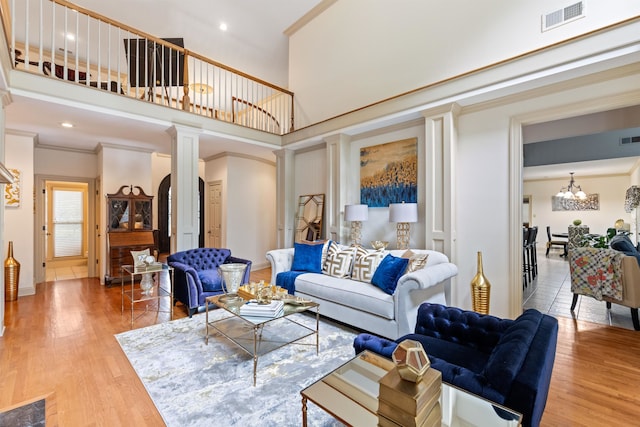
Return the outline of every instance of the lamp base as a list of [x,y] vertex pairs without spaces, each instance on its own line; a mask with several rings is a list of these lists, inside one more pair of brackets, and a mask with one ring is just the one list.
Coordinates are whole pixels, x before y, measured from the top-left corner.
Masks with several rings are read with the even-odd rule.
[[397,225],[397,249],[408,249],[410,240],[410,223],[404,222],[398,222]]
[[351,224],[351,235],[350,237],[353,245],[358,245],[361,243],[361,234],[362,222],[360,221],[352,221]]

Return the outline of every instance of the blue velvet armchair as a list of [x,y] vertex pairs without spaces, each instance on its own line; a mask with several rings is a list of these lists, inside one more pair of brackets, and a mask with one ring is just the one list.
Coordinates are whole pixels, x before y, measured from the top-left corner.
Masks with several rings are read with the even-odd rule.
[[533,309],[527,310],[515,320],[504,319],[436,304],[424,303],[419,307],[415,333],[406,335],[394,341],[362,333],[353,341],[356,354],[364,350],[369,350],[389,358],[399,342],[408,339],[420,341],[428,355],[433,368],[441,371],[443,381],[523,414],[523,427],[539,426],[546,403],[555,356],[558,330],[558,320]]
[[171,254],[167,259],[168,264],[174,268],[174,305],[178,300],[186,306],[190,317],[197,311],[199,307],[204,307],[206,297],[223,293],[222,280],[217,267],[222,264],[229,263],[243,263],[248,265],[242,282],[248,284],[252,262],[249,260],[233,257],[229,249],[215,248],[197,248]]

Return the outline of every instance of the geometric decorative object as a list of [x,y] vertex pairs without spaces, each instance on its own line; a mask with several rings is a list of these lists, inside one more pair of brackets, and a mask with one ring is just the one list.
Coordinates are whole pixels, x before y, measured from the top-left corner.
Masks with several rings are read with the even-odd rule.
[[419,382],[430,367],[430,362],[422,345],[419,341],[406,339],[400,343],[392,353],[392,359],[396,365],[401,378],[414,383]]
[[408,249],[410,240],[410,223],[415,223],[418,219],[418,214],[417,203],[393,203],[389,204],[389,222],[397,222],[397,249]]
[[320,239],[322,234],[324,207],[324,194],[313,194],[309,195],[303,195],[299,197],[298,208],[295,223],[296,225],[294,242],[313,241]]
[[368,206],[365,204],[356,204],[354,205],[345,205],[344,221],[351,221],[351,238],[352,244],[359,245],[361,241],[361,233],[362,221],[368,220]]
[[490,294],[491,286],[488,280],[483,274],[482,251],[477,253],[477,272],[471,282],[472,310],[481,314],[489,314],[490,298]]

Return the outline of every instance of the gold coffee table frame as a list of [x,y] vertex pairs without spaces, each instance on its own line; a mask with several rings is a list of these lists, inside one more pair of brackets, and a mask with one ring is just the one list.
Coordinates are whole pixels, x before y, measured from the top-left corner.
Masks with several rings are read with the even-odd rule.
[[[246,301],[232,302],[225,303],[219,300],[222,295],[206,297],[206,328],[205,343],[208,344],[210,327],[220,333],[253,357],[253,385],[256,386],[258,357],[290,344],[315,346],[317,356],[319,350],[319,304],[312,302],[300,305],[285,304],[283,313],[275,317],[240,316],[240,307],[244,305]],[[309,327],[292,319],[290,315],[315,309],[316,318],[315,329]],[[217,320],[209,321],[209,307],[211,303],[223,309],[232,315]],[[315,344],[310,344],[297,342],[303,339],[315,334]]]

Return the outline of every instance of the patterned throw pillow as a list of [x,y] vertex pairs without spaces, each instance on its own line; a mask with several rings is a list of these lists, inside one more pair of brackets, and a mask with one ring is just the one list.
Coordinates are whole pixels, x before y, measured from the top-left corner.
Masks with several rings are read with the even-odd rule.
[[385,255],[383,251],[368,251],[360,246],[356,248],[354,266],[353,265],[352,279],[363,282],[370,283],[376,269]]
[[425,267],[427,262],[428,254],[417,254],[409,249],[400,257],[404,258],[408,258],[409,260],[406,270],[403,274],[406,274],[417,271]]
[[341,250],[337,243],[332,241],[329,245],[327,250],[327,254],[323,269],[323,273],[331,276],[340,278],[347,277],[350,275],[354,251],[354,248],[349,248]]

